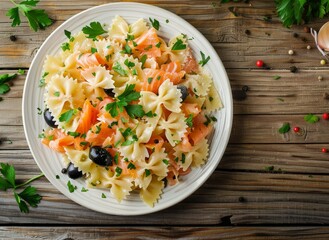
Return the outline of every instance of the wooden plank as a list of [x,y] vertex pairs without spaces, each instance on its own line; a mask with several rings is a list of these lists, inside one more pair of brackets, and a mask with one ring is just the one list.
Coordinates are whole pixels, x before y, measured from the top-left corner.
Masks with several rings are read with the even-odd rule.
[[[326,224],[329,220],[328,208],[329,176],[312,176],[297,174],[282,174],[215,171],[205,184],[187,199],[176,205],[159,213],[155,213],[144,216],[123,217],[107,215],[91,211],[72,202],[59,192],[44,178],[32,183],[44,198],[38,208],[32,209],[29,214],[20,213],[11,192],[2,193],[0,208],[1,212],[0,224],[90,224],[93,218],[92,224],[97,225],[117,224],[134,225],[190,225],[225,224],[229,223],[235,225],[250,224]],[[30,177],[31,172],[23,172],[19,169],[17,175],[22,177]],[[80,213],[77,219],[77,212]]]
[[[295,173],[308,175],[329,174],[329,166],[328,155],[321,152],[322,147],[326,147],[329,148],[329,144],[229,144],[221,161],[217,169],[227,171],[238,171],[261,172],[266,172],[270,166],[274,166],[274,172]],[[33,158],[29,150],[0,150],[0,162],[4,162],[13,164],[20,175],[27,172],[31,175],[37,175],[40,171],[33,159]]]
[[[234,114],[294,114],[321,113],[328,111],[328,100],[323,97],[324,93],[329,93],[328,81],[325,70],[303,70],[295,74],[288,71],[281,71],[277,70],[273,71],[263,70],[246,70],[241,69],[237,70],[228,70],[228,74],[230,81],[233,90],[240,90],[244,86],[248,86],[249,90],[246,99],[242,101],[234,100]],[[0,103],[0,112],[6,113],[6,118],[0,118],[0,125],[22,125],[21,112],[21,105],[23,89],[26,75],[21,75],[12,81],[13,85],[10,92],[2,96],[4,101]],[[17,72],[14,70],[1,70],[0,74]],[[318,76],[323,76],[323,81],[318,81]],[[277,76],[281,78],[277,80],[273,79]]]
[[[143,3],[153,4],[169,10],[181,16],[197,28],[205,35],[208,40],[212,42],[218,53],[227,68],[255,68],[255,61],[261,58],[271,67],[289,69],[290,65],[295,65],[300,68],[316,68],[321,67],[319,63],[321,56],[314,48],[314,41],[311,35],[303,32],[303,27],[299,26],[288,29],[282,27],[282,25],[275,16],[275,11],[273,1],[268,1],[253,3],[252,7],[246,4],[242,4],[234,5],[239,16],[235,17],[227,8],[233,4],[224,4],[213,7],[211,1],[182,1],[179,3],[172,1],[159,2],[153,1],[140,1]],[[83,0],[79,6],[73,2],[69,2],[61,1],[60,3],[48,0],[40,2],[40,7],[45,8],[49,14],[56,22],[50,27],[43,31],[36,33],[30,31],[26,23],[17,28],[12,28],[7,17],[5,15],[7,9],[12,7],[11,2],[1,1],[4,7],[0,12],[0,27],[2,31],[0,34],[0,39],[4,39],[3,43],[0,47],[0,65],[2,68],[7,67],[28,67],[37,50],[49,34],[65,20],[84,9],[104,3],[103,1],[94,1],[91,5],[90,1]],[[328,20],[322,19],[312,22],[312,27],[318,29]],[[263,21],[263,17],[269,15],[273,16],[273,20],[270,22]],[[294,56],[290,56],[286,53],[292,47],[296,53]],[[15,43],[9,40],[10,35],[16,35],[18,39]],[[306,45],[312,45],[314,49],[310,51],[306,50]],[[295,39],[292,35],[296,32],[301,36]],[[243,34],[246,30],[250,30],[250,35]]]
[[146,227],[62,227],[50,226],[52,227],[0,227],[0,238],[4,239],[21,240],[44,239],[92,239],[160,239],[187,239],[191,240],[198,239],[207,239],[254,240],[266,239],[271,240],[288,239],[315,240],[313,239],[324,240],[329,238],[329,227],[310,227],[306,226],[302,227],[158,227],[156,228]]
[[[234,118],[232,131],[230,141],[231,144],[259,143],[310,143],[327,144],[329,137],[329,121],[320,120],[318,123],[312,124],[308,123],[303,119],[305,115],[236,115]],[[3,141],[0,147],[0,149],[27,149],[27,145],[22,126],[6,125],[0,126],[0,139],[5,140],[11,140],[9,141]],[[281,135],[278,130],[284,122],[290,122],[291,127],[298,126],[304,131],[304,135],[298,135],[291,130],[287,133]]]

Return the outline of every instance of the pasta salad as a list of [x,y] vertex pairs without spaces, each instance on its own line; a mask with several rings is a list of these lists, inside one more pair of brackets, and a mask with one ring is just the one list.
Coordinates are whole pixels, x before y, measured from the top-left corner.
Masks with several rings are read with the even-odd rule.
[[84,178],[87,188],[97,188],[108,189],[119,202],[126,198],[132,191],[138,191],[142,200],[152,207],[159,199],[163,190],[167,184],[171,186],[179,183],[180,177],[189,174],[192,168],[198,168],[206,162],[209,150],[208,138],[213,128],[213,123],[218,120],[212,116],[213,112],[222,108],[220,97],[213,83],[212,77],[203,67],[211,58],[200,52],[201,60],[197,62],[189,45],[187,36],[182,34],[171,39],[168,43],[157,34],[161,24],[155,19],[150,19],[150,24],[142,18],[130,25],[121,17],[116,15],[107,31],[100,22],[93,22],[82,28],[82,31],[73,35],[68,30],[64,32],[68,39],[61,45],[61,49],[54,55],[47,55],[43,68],[43,74],[40,84],[45,87],[44,101],[46,106],[44,118],[49,127],[41,133],[42,143],[61,154],[66,165],[64,171],[72,179]]

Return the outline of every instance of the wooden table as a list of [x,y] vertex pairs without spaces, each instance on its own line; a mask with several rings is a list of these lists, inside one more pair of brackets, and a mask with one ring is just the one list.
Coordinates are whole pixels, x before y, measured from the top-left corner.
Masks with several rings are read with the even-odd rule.
[[[304,26],[294,26],[290,29],[284,28],[276,16],[274,0],[255,0],[245,3],[212,4],[212,0],[166,1],[143,0],[143,2],[164,8],[181,16],[203,33],[216,49],[226,68],[233,90],[240,90],[244,85],[249,87],[246,100],[234,101],[234,122],[230,142],[223,158],[217,169],[205,184],[191,196],[179,204],[160,212],[143,216],[126,217],[101,214],[81,207],[64,196],[44,178],[33,183],[43,197],[41,204],[28,214],[20,213],[11,191],[0,193],[0,239],[106,239],[149,238],[222,239],[329,239],[329,153],[322,153],[320,148],[329,147],[329,121],[321,120],[314,124],[308,123],[303,119],[306,114],[313,113],[321,117],[322,112],[329,111],[328,102],[322,95],[329,91],[328,65],[320,65],[321,56],[315,46],[312,36],[304,31]],[[69,0],[42,0],[39,6],[47,11],[56,22],[44,31],[32,32],[25,22],[19,27],[12,28],[5,12],[13,5],[8,1],[0,0],[0,73],[11,73],[20,68],[27,70],[38,49],[47,36],[65,20],[82,10],[111,1]],[[18,180],[25,180],[41,172],[30,154],[23,131],[21,108],[22,93],[25,74],[13,81],[12,89],[0,103],[0,162],[8,162],[16,167]],[[300,136],[294,133],[280,134],[278,130],[284,122],[289,122],[292,127],[297,126],[306,132]],[[310,22],[307,26],[319,29],[329,18]],[[260,69],[255,66],[255,61],[262,59],[270,69]],[[292,73],[289,69],[295,65],[299,71]],[[17,41],[9,40],[12,35],[16,35]],[[290,49],[294,51],[295,55],[287,55]],[[318,76],[322,76],[323,80],[318,82]],[[275,80],[275,76],[282,77]]]

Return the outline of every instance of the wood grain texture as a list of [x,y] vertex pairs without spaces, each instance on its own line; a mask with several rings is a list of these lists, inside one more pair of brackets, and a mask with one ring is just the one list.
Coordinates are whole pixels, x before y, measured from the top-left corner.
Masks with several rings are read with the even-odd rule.
[[[283,27],[277,17],[273,0],[254,0],[247,4],[242,2],[222,4],[211,0],[173,0],[163,1],[143,0],[138,2],[146,3],[161,7],[179,15],[198,29],[211,42],[226,67],[233,91],[248,85],[247,99],[240,101],[234,100],[234,120],[230,142],[223,158],[216,170],[201,188],[179,204],[160,212],[142,216],[124,217],[97,213],[76,204],[62,194],[43,177],[33,184],[44,198],[38,208],[32,208],[29,214],[20,213],[11,191],[0,192],[0,239],[174,239],[297,239],[329,239],[329,227],[310,227],[306,225],[329,225],[329,155],[321,152],[321,147],[329,148],[329,122],[321,119],[318,123],[310,124],[303,120],[304,114],[313,113],[319,116],[328,110],[328,100],[323,98],[323,93],[329,93],[328,65],[320,65],[321,56],[316,49],[312,36],[304,31],[302,26],[294,26],[289,29]],[[113,1],[100,0],[90,1],[43,0],[38,5],[49,13],[55,23],[44,31],[31,32],[24,19],[20,27],[12,28],[5,11],[13,6],[8,0],[0,0],[0,74],[16,72],[20,68],[28,69],[41,44],[59,25],[72,16],[88,8]],[[11,90],[0,103],[0,161],[15,165],[18,183],[41,173],[28,148],[23,129],[21,108],[22,94],[26,73],[13,80]],[[300,136],[291,131],[281,135],[278,130],[284,122],[290,123],[291,127],[298,126],[305,132]],[[312,21],[307,26],[319,29],[329,18]],[[255,63],[259,59],[263,60],[270,69],[257,69]],[[292,74],[289,69],[295,65],[299,70]],[[17,41],[10,41],[10,35],[16,35]],[[295,55],[288,55],[288,49],[294,49]],[[235,16],[228,7],[234,7]],[[271,21],[265,21],[264,16],[270,17]],[[318,82],[318,76],[322,76],[323,80]],[[281,76],[275,81],[275,76]],[[307,50],[309,44],[312,48]],[[273,171],[268,170],[273,166]]]
[[[138,2],[151,4],[162,7],[179,15],[189,22],[204,34],[207,39],[212,43],[227,68],[255,68],[255,62],[260,58],[264,60],[270,67],[277,69],[289,69],[290,65],[295,65],[300,68],[324,68],[319,63],[321,57],[317,50],[307,51],[305,46],[310,45],[314,47],[314,41],[311,35],[304,32],[301,26],[294,27],[291,29],[284,29],[275,14],[274,5],[272,0],[260,1],[253,1],[251,6],[243,3],[235,4],[231,3],[225,4],[218,4],[214,7],[212,3],[216,1],[168,1],[150,1],[144,0]],[[87,8],[114,1],[95,1],[91,2],[86,0],[79,1],[79,4],[68,1],[57,1],[45,0],[40,3],[40,7],[46,8],[51,18],[55,20],[54,24],[50,27],[43,31],[36,33],[30,31],[24,22],[20,28],[11,28],[9,20],[5,15],[6,9],[12,7],[11,3],[5,0],[1,0],[0,3],[4,7],[0,9],[0,39],[3,39],[3,43],[0,47],[0,56],[6,56],[0,58],[0,63],[2,68],[23,67],[28,67],[40,45],[52,31],[71,16]],[[312,27],[318,30],[325,20],[323,19],[312,22]],[[238,16],[234,16],[228,9],[230,6],[234,6]],[[296,56],[289,56],[287,53],[291,47],[296,51]],[[16,35],[18,39],[16,42],[10,42],[9,35]],[[264,21],[264,16],[272,16],[271,22]],[[298,38],[292,37],[295,32],[299,34]],[[244,34],[247,29],[250,31],[251,35]]]
[[329,238],[329,227],[323,227],[250,227],[159,227],[155,228],[145,227],[0,227],[0,239],[5,239],[9,237],[13,240],[52,239],[64,240],[65,239],[77,240],[102,239],[111,239],[115,240],[128,239],[157,239],[161,240],[168,239],[183,239],[194,240],[201,239],[214,240],[221,239],[238,240],[242,239],[247,240],[259,240],[263,239],[272,240],[291,239],[312,240],[316,239],[321,240],[325,240]]

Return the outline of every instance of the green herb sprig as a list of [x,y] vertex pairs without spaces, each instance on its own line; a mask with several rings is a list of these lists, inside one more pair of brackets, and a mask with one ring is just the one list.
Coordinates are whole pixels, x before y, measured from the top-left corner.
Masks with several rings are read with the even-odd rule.
[[125,89],[123,93],[117,97],[116,101],[108,104],[106,105],[105,110],[109,112],[113,118],[119,115],[118,109],[121,112],[125,109],[131,118],[142,117],[146,114],[145,113],[142,107],[142,105],[136,104],[130,104],[131,101],[134,101],[139,99],[141,95],[140,94],[140,93],[135,91],[134,88],[135,88],[135,84],[128,84]]
[[49,17],[45,10],[41,9],[37,9],[33,8],[36,7],[39,1],[40,0],[28,0],[17,3],[13,0],[9,0],[16,6],[7,11],[6,16],[13,20],[12,21],[11,27],[19,26],[21,23],[20,13],[24,15],[27,18],[30,28],[36,32],[40,29],[44,29],[52,24],[53,22]]
[[107,31],[104,30],[101,24],[102,23],[96,22],[91,22],[89,26],[86,26],[82,28],[82,31],[86,36],[88,38],[96,39],[96,37],[103,34],[107,32]]
[[[30,212],[29,211],[29,206],[33,207],[37,207],[40,202],[42,198],[37,192],[37,190],[35,187],[29,186],[26,187],[25,186],[34,181],[44,176],[44,174],[43,173],[31,178],[25,182],[21,184],[17,184],[16,181],[16,173],[15,169],[12,165],[3,163],[0,163],[1,168],[0,171],[2,175],[2,177],[0,174],[0,190],[5,191],[7,191],[7,189],[13,189],[13,193],[16,201],[21,212],[26,213]],[[24,190],[23,191],[19,193],[16,190],[19,188],[23,188],[21,187],[25,187]]]

